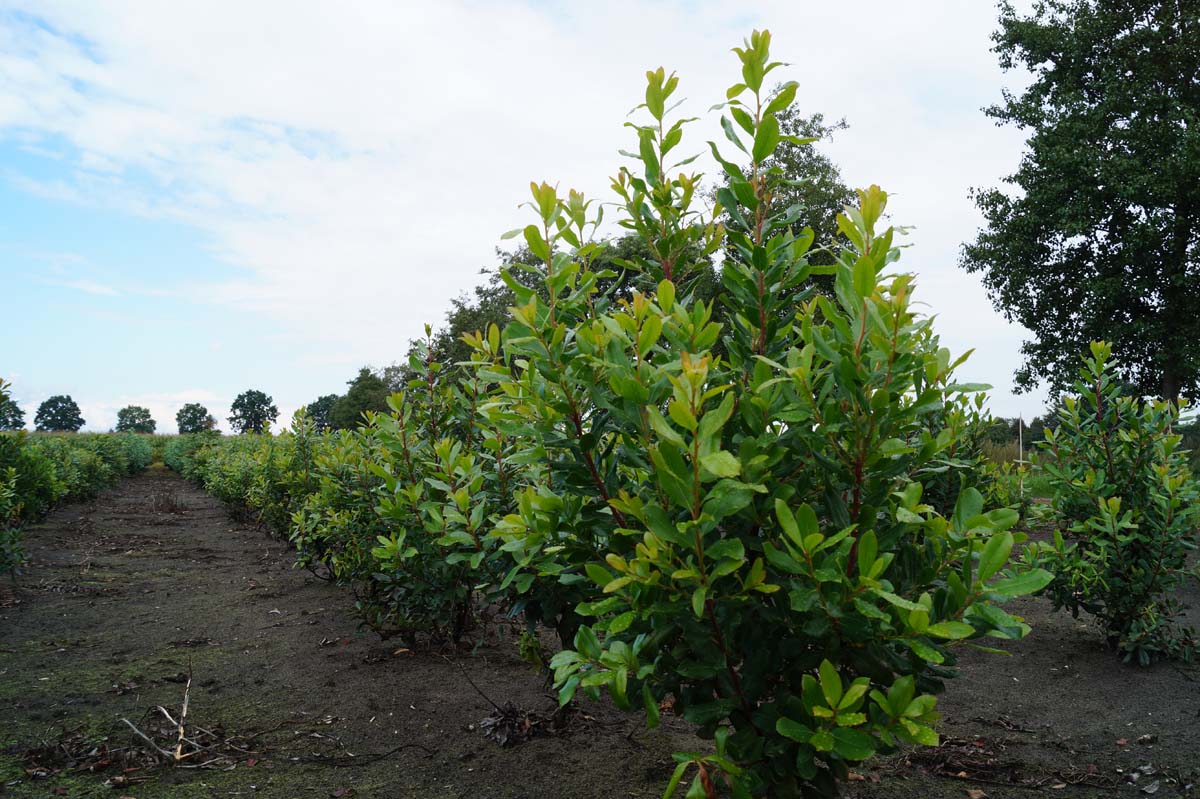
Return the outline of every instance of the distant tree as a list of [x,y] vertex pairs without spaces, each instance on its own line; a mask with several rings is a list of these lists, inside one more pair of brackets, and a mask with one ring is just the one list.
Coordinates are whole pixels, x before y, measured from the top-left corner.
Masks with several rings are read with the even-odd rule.
[[[470,292],[451,299],[451,308],[446,315],[445,324],[434,331],[430,348],[433,361],[449,364],[470,360],[471,349],[461,339],[464,334],[476,331],[486,331],[492,323],[504,328],[510,316],[509,309],[514,303],[513,293],[501,278],[501,268],[511,264],[521,264],[532,270],[540,269],[536,258],[525,247],[513,252],[496,249],[499,266],[482,268],[479,273],[484,279]],[[386,367],[383,377],[393,390],[402,390],[410,378],[410,371],[407,362]],[[525,285],[535,287],[539,282],[534,273],[515,268],[511,274]]]
[[367,367],[363,367],[355,378],[348,383],[349,388],[346,394],[336,400],[329,413],[329,427],[340,429],[353,429],[362,423],[362,414],[367,410],[379,412],[388,410],[387,399],[391,392],[383,379]]
[[[828,265],[835,262],[835,250],[825,248],[834,243],[838,233],[836,218],[846,205],[857,205],[856,193],[843,181],[840,169],[818,146],[819,142],[799,144],[784,140],[764,165],[779,169],[788,182],[780,184],[774,204],[781,208],[800,207],[799,215],[792,228],[797,235],[806,227],[813,229],[814,239],[808,262],[816,265]],[[827,124],[823,114],[803,115],[793,106],[778,115],[781,135],[803,139],[830,140],[836,132],[847,130],[849,126],[844,119]],[[827,293],[833,292],[832,276],[813,276],[814,284]],[[723,186],[728,187],[732,178],[727,174],[722,174]]]
[[140,406],[131,405],[119,410],[117,417],[116,432],[129,432],[151,434],[155,432],[156,424],[147,408]]
[[85,423],[79,407],[69,395],[56,395],[49,398],[40,405],[35,416],[35,423],[37,431],[62,432],[74,432],[79,430]]
[[305,410],[311,423],[319,430],[327,430],[331,428],[330,418],[331,412],[335,404],[339,399],[339,394],[326,394],[305,406]]
[[391,393],[403,391],[410,376],[409,372],[408,365],[395,362],[379,371],[379,375],[386,385]]
[[275,422],[278,416],[278,409],[273,403],[273,399],[262,391],[250,389],[244,392],[237,397],[231,407],[231,414],[228,419],[234,431],[241,434],[250,433],[261,433],[264,426]]
[[209,412],[206,407],[198,403],[189,403],[182,406],[176,415],[177,428],[180,434],[185,434],[205,432],[216,428],[216,420]]
[[[839,167],[817,146],[819,142],[800,146],[784,140],[767,163],[768,167],[778,167],[789,182],[782,185],[775,201],[780,208],[799,206],[801,210],[793,231],[797,233],[809,226],[814,230],[814,250],[808,259],[815,264],[832,264],[836,258],[834,253],[821,249],[834,241],[838,231],[836,219],[845,206],[857,204],[856,194],[843,180]],[[778,116],[781,134],[806,139],[830,140],[835,132],[847,130],[849,126],[844,119],[828,123],[820,112],[805,117],[793,106]]]
[[23,430],[25,423],[25,414],[16,401],[6,394],[0,393],[0,430],[7,431]]
[[1015,174],[1004,180],[1013,190],[979,189],[973,195],[987,222],[974,243],[964,246],[961,266],[980,275],[997,310],[1032,331],[1033,338],[1022,346],[1025,361],[1015,375],[1019,391],[1045,381],[1054,393],[1066,390],[1077,377],[1079,358],[1094,340],[1110,341],[1123,378],[1141,396],[1156,395],[1169,399],[1200,394],[1200,179],[1200,13],[1194,0],[1054,0],[1034,4],[1030,16],[1019,15],[1007,1],[1000,6],[1000,29],[993,37],[1002,68],[1025,67],[1035,80],[1021,94],[1005,94],[1003,103],[986,110],[993,119],[1031,131],[1027,150]]
[[[496,253],[500,263],[495,267],[481,269],[479,274],[484,278],[469,295],[464,293],[453,299],[444,325],[434,331],[430,348],[433,360],[440,363],[452,364],[470,360],[471,348],[461,340],[464,334],[487,330],[494,323],[502,330],[507,325],[514,300],[513,293],[501,278],[501,269],[515,264],[522,268],[510,269],[510,275],[532,289],[545,287],[540,271],[545,266],[524,247],[511,252],[497,249]],[[611,269],[617,276],[598,280],[598,289],[614,301],[631,298],[638,266],[652,259],[653,255],[639,236],[627,234],[608,241],[593,263],[593,270]],[[695,253],[688,259],[692,264],[689,286],[698,299],[711,300],[719,292],[719,282],[712,260],[700,253]],[[386,367],[381,376],[392,391],[402,390],[411,377],[407,362]]]

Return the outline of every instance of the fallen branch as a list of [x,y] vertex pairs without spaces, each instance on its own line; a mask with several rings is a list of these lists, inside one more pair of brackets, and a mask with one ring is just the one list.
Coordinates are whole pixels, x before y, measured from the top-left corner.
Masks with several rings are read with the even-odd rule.
[[504,709],[493,700],[472,680],[463,666],[460,662],[454,661],[447,657],[443,656],[444,660],[457,666],[465,679],[478,694],[490,704],[498,713],[505,713]]
[[143,740],[156,752],[165,760],[169,760],[173,759],[173,755],[160,747],[148,736],[139,729],[131,722],[124,718],[120,720],[125,724],[139,737]]
[[431,757],[436,752],[421,744],[415,743],[405,743],[385,752],[368,756],[328,757],[317,756],[294,758],[299,762],[319,764],[335,767],[343,767],[365,765],[376,762],[408,748],[415,748],[420,749]]

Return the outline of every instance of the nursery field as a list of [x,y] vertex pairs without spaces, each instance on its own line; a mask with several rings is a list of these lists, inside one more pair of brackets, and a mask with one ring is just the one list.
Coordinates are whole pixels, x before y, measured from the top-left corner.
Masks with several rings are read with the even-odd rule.
[[[606,703],[583,700],[571,717],[553,719],[556,702],[529,664],[518,658],[512,631],[498,621],[474,631],[457,647],[405,647],[359,632],[341,590],[293,568],[294,552],[250,525],[234,521],[221,504],[171,472],[154,467],[87,502],[65,506],[27,532],[30,567],[19,583],[0,591],[0,796],[137,796],[577,797],[658,796],[673,767],[671,752],[711,746],[691,736],[690,726],[668,717],[657,731]],[[1045,599],[1026,598],[1017,603],[1034,630],[1027,638],[1002,645],[1013,657],[966,653],[940,704],[942,742],[937,748],[916,747],[856,769],[843,791],[849,797],[1027,797],[1196,796],[1200,769],[1200,670],[1166,662],[1145,668],[1121,664],[1104,645],[1095,627],[1051,610]],[[484,736],[482,721],[497,715],[489,700],[527,712],[543,734],[508,748]],[[123,720],[172,751],[176,733],[158,707],[177,719],[187,693],[186,737],[207,748],[170,767]],[[1191,588],[1181,593],[1195,624],[1200,596]]]
[[[80,407],[66,394],[41,403],[28,433],[22,409],[0,387],[0,574],[13,577],[0,591],[0,797],[657,797],[683,799],[997,799],[1021,797],[1200,797],[1200,483],[1194,470],[1197,427],[1186,402],[1200,383],[1187,358],[1104,327],[1082,326],[1060,351],[1023,347],[1037,369],[1053,362],[1055,405],[1027,439],[1024,421],[991,418],[987,391],[962,368],[972,354],[943,343],[902,239],[911,233],[879,184],[839,192],[823,230],[815,230],[791,162],[829,129],[819,114],[797,128],[800,82],[775,82],[770,32],[756,29],[734,50],[740,78],[716,105],[725,142],[681,143],[697,117],[679,116],[679,78],[662,67],[645,73],[644,99],[625,126],[637,141],[611,183],[615,204],[533,180],[511,259],[452,314],[469,311],[469,327],[426,333],[380,375],[364,367],[343,396],[323,395],[279,426],[273,397],[254,388],[233,399],[228,437],[203,405],[188,403],[175,416],[180,435],[159,437],[148,407],[126,405],[111,433],[85,433]],[[1162,284],[1163,319],[1137,328],[1183,329],[1189,277],[1178,262]],[[1039,243],[1009,252],[985,234],[965,257],[1009,265],[1050,251]],[[1186,258],[1191,227],[1176,222],[1170,251]],[[995,225],[1010,199],[981,198]],[[624,236],[608,237],[614,209]]]

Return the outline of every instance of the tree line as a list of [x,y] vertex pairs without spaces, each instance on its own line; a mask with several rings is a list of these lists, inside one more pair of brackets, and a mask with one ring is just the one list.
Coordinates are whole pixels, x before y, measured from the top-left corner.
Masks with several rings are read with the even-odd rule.
[[[238,395],[231,407],[231,415],[227,418],[236,433],[260,432],[278,418],[278,410],[272,398],[260,390],[250,389]],[[54,395],[40,404],[34,418],[35,429],[40,432],[78,432],[86,423],[79,406],[70,395]],[[129,405],[119,410],[113,432],[151,434],[156,432],[157,424],[147,407],[136,405]],[[187,403],[176,414],[176,423],[181,434],[199,433],[216,430],[217,422],[205,406],[199,403]],[[25,412],[11,396],[2,396],[0,400],[0,431],[22,431],[26,426]]]

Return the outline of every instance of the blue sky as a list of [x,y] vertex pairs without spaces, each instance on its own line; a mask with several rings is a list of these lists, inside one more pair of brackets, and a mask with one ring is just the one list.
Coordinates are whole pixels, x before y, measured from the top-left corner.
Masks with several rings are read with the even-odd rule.
[[[30,190],[23,180],[68,181],[73,175],[63,161],[7,142],[0,149],[6,180],[0,181],[0,250],[7,306],[2,356],[5,373],[30,422],[37,403],[51,394],[69,393],[82,403],[91,429],[107,429],[115,419],[115,408],[134,402],[155,404],[160,417],[172,412],[169,406],[188,401],[203,401],[219,414],[231,398],[288,357],[286,341],[273,319],[205,302],[196,287],[238,274],[239,269],[213,256],[211,236],[186,224],[136,215],[128,212],[46,196]],[[272,375],[272,384],[293,395],[306,389],[305,381],[285,372]]]
[[426,321],[439,322],[453,296],[473,286],[479,267],[492,264],[499,233],[526,221],[518,207],[530,179],[547,180],[603,198],[628,138],[623,116],[639,100],[644,70],[662,64],[679,71],[688,114],[702,117],[686,140],[695,151],[717,135],[709,107],[738,76],[730,49],[754,26],[771,28],[779,57],[792,64],[778,76],[801,81],[801,108],[847,119],[851,127],[826,146],[852,185],[881,184],[893,194],[893,221],[915,227],[903,263],[919,276],[919,295],[938,313],[943,342],[955,351],[978,349],[963,377],[995,384],[992,406],[998,414],[1041,413],[1044,399],[1009,391],[1022,332],[993,312],[977,280],[955,268],[957,250],[980,223],[966,193],[1013,170],[1021,153],[1021,133],[997,128],[979,111],[1022,77],[1002,74],[988,50],[996,13],[989,3],[864,1],[853,14],[824,2],[763,2],[750,9],[706,2],[588,4],[496,2],[401,4],[356,0],[329,8],[281,2],[181,4],[0,0],[0,275],[7,321],[0,337],[0,375],[11,382],[28,418],[47,395],[69,392],[81,404],[90,429],[108,429],[124,404],[147,404],[167,433],[180,404],[199,400],[222,420],[235,394],[253,386],[274,395],[284,423],[297,406],[342,387],[361,364],[381,366],[401,358]]

